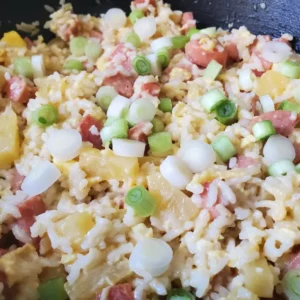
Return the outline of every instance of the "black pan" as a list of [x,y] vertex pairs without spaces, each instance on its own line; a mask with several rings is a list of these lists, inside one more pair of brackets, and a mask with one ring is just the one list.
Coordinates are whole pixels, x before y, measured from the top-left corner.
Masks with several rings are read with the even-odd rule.
[[[254,34],[264,33],[277,37],[284,33],[290,33],[295,37],[294,48],[300,53],[300,0],[167,0],[172,6],[175,9],[194,12],[199,28],[215,25],[225,28],[232,27],[238,27],[245,24]],[[15,28],[15,24],[22,21],[27,22],[38,20],[43,24],[47,19],[49,14],[44,8],[45,3],[58,9],[58,0],[1,0],[0,18],[1,22],[0,32],[4,32]],[[129,12],[130,0],[69,0],[74,6],[76,13],[89,13],[97,16],[112,7],[119,7]],[[42,32],[49,38],[49,33]]]

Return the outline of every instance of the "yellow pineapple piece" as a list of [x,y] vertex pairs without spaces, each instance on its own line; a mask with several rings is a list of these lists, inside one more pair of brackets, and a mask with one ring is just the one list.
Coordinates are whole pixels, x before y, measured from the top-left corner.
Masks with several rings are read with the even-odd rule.
[[80,245],[88,231],[92,229],[94,227],[95,223],[92,216],[87,212],[77,212],[79,213],[74,213],[69,215],[64,219],[58,222],[57,225],[58,233],[63,236],[65,237],[71,242],[72,246],[76,247]]
[[257,85],[255,91],[258,96],[270,95],[273,99],[276,97],[281,95],[285,90],[290,81],[291,80],[281,74],[281,73],[271,70],[263,74],[257,81]]
[[158,205],[156,210],[152,217],[161,224],[161,227],[166,230],[174,229],[174,230],[182,228],[185,222],[189,221],[193,219],[198,215],[200,210],[192,201],[189,197],[179,190],[173,187],[163,178],[161,174],[156,173],[152,175],[147,177],[149,191],[153,194],[157,201]]
[[272,273],[265,258],[261,258],[243,266],[241,271],[244,276],[245,287],[251,291],[259,297],[272,298],[273,294],[274,284],[274,278]]
[[59,169],[64,176],[68,177],[70,169],[76,161],[74,160],[73,160],[66,162],[62,162],[54,160],[55,161],[53,161],[57,168],[59,168]]
[[0,116],[0,168],[4,168],[10,166],[19,156],[19,133],[17,121],[17,116],[10,106]]
[[139,170],[139,163],[137,158],[129,158],[125,157],[117,156],[109,149],[103,150],[94,149],[90,148],[82,151],[80,155],[79,162],[82,169],[86,172],[89,177],[95,177],[99,176],[104,180],[114,179],[118,180],[123,181],[129,178],[133,178],[138,176]]
[[4,35],[2,39],[1,38],[1,42],[5,42],[9,47],[27,47],[26,43],[22,37],[15,31],[9,31],[11,32],[4,33]]

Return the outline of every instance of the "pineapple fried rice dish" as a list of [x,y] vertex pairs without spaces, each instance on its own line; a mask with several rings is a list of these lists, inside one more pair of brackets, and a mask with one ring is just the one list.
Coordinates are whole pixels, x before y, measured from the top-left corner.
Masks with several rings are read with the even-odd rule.
[[300,58],[291,47],[292,36],[285,34],[278,38],[253,34],[243,27],[229,31],[213,27],[198,29],[192,12],[174,11],[160,0],[136,0],[131,3],[130,15],[115,7],[98,17],[76,14],[69,3],[52,13],[45,27],[55,34],[55,38],[46,43],[41,35],[34,41],[14,31],[4,33],[0,45],[0,300],[16,300],[156,300],[160,299],[179,300],[211,299],[215,300],[300,299],[300,157]]

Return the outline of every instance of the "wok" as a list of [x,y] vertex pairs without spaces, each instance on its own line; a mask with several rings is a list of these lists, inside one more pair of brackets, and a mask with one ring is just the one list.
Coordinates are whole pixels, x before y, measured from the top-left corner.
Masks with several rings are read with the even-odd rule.
[[[299,0],[167,0],[166,2],[170,3],[174,9],[194,12],[195,16],[198,21],[197,27],[201,28],[211,26],[220,26],[224,28],[237,27],[245,24],[254,34],[269,34],[275,37],[279,36],[283,33],[290,33],[295,37],[294,48],[300,53],[300,23],[299,19],[300,11],[300,4]],[[44,5],[47,4],[58,9],[58,0],[2,0],[3,2],[0,11],[0,32],[4,32],[15,28],[15,24],[22,21],[30,23],[38,19],[42,25],[48,18],[49,13],[45,10]],[[129,8],[130,0],[66,0],[73,4],[76,13],[89,13],[93,15],[98,15],[103,12],[112,7],[119,7],[128,12]],[[47,38],[51,37],[50,32],[42,31],[43,35]]]

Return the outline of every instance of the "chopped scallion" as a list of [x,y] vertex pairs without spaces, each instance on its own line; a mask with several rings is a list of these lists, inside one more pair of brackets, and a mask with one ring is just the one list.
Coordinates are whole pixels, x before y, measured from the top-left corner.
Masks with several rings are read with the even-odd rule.
[[210,113],[211,112],[216,108],[217,104],[224,100],[227,100],[226,97],[223,92],[222,92],[218,89],[213,89],[209,91],[201,97],[200,101],[205,110]]
[[274,70],[289,78],[296,79],[300,77],[300,63],[299,63],[292,61],[288,61],[280,63],[274,65]]
[[148,138],[148,143],[152,154],[157,155],[164,155],[169,151],[171,150],[172,146],[172,140],[171,135],[167,132],[161,132],[150,135]]
[[299,173],[300,173],[300,163],[296,165],[295,168],[296,172]]
[[188,34],[186,34],[189,39],[191,39],[192,35],[199,33],[200,33],[200,30],[195,28],[190,28],[187,33]]
[[141,10],[137,9],[137,10],[132,11],[129,16],[129,19],[132,25],[134,25],[138,19],[140,19],[144,17],[144,12]]
[[200,33],[208,35],[208,36],[213,38],[216,37],[216,27],[209,27],[207,28],[202,29],[201,28]]
[[214,60],[211,60],[204,72],[204,76],[202,77],[209,79],[215,80],[217,78],[221,71],[223,67],[223,66]]
[[81,71],[84,68],[82,63],[80,61],[76,60],[67,60],[65,64],[64,65],[64,69],[72,71],[73,70]]
[[217,154],[221,159],[224,163],[225,162],[229,161],[229,159],[237,154],[237,151],[235,147],[227,136],[223,135],[219,137],[212,143],[212,147]]
[[281,176],[285,175],[289,172],[295,170],[295,167],[292,161],[286,159],[273,163],[268,169],[268,173],[272,176]]
[[172,102],[170,98],[162,98],[160,99],[160,103],[158,107],[158,108],[165,113],[167,112],[171,112],[172,110]]
[[33,67],[31,61],[32,60],[28,57],[16,57],[14,61],[14,71],[19,75],[21,75],[28,78],[32,78],[33,76]]
[[178,49],[183,49],[185,46],[189,41],[190,40],[189,37],[185,36],[174,36],[176,37],[172,37],[172,40],[173,48]]
[[149,60],[144,56],[139,55],[135,57],[133,61],[133,66],[136,72],[140,75],[149,75],[151,71],[151,64]]
[[53,278],[46,282],[40,284],[38,288],[39,299],[42,300],[64,300],[68,298],[67,294],[64,288],[64,280],[61,276],[57,278]]
[[156,112],[156,108],[154,104],[148,99],[145,99],[141,98],[143,99],[138,99],[133,102],[130,107],[127,116],[127,121],[131,124],[137,124],[141,122],[151,122],[154,117]]
[[96,100],[98,105],[105,111],[107,111],[112,101],[118,94],[115,89],[114,87],[110,86],[102,86],[104,87],[100,87],[96,95]]
[[276,131],[274,127],[272,122],[269,120],[263,120],[265,121],[258,122],[255,124],[254,124],[252,128],[253,134],[255,136],[256,140],[262,140],[266,139],[275,134],[276,134]]
[[145,217],[151,216],[154,212],[156,208],[156,199],[142,186],[138,186],[131,188],[127,193],[125,199],[125,203],[131,207],[132,207],[136,215],[140,216]]
[[156,55],[157,55],[158,60],[161,65],[162,68],[166,68],[169,64],[170,60],[170,57],[168,48],[163,48],[159,50],[158,50]]
[[141,45],[141,41],[139,36],[134,32],[132,32],[128,34],[126,38],[126,42],[129,43],[130,43],[137,48],[138,47]]
[[109,126],[105,126],[105,127],[101,129],[100,134],[102,141],[104,145],[109,145],[112,139],[115,138],[127,138],[128,136],[128,124],[126,120],[121,118],[121,119],[114,120]]
[[280,104],[279,108],[280,110],[284,110],[293,112],[300,113],[300,105],[298,103],[294,103],[289,101],[284,101]]
[[71,39],[70,44],[70,50],[72,54],[72,55],[77,56],[83,56],[85,53],[85,47],[87,44],[88,40],[84,37],[75,37]]
[[173,289],[168,293],[167,300],[195,300],[195,298],[192,293],[189,292],[184,289],[182,289],[176,288],[178,289]]
[[237,120],[237,110],[236,103],[235,105],[232,101],[226,100],[225,100],[218,103],[215,109],[216,117],[216,118],[219,122],[225,125],[230,125],[236,122]]
[[58,113],[57,108],[52,105],[48,104],[45,104],[38,109],[32,112],[32,121],[37,125],[41,127],[47,127],[52,125],[57,122],[58,118]]
[[89,41],[86,45],[84,50],[85,54],[88,58],[88,59],[95,60],[99,58],[102,52],[102,49],[100,44],[96,42],[92,41]]
[[109,126],[115,121],[119,119],[118,117],[108,117],[105,122],[104,125],[105,126]]
[[151,124],[152,122],[153,126],[152,131],[154,133],[158,133],[164,131],[165,125],[164,127],[164,123],[161,120],[156,117],[152,120]]
[[282,285],[284,293],[287,298],[288,299],[293,300],[300,299],[300,271],[299,269],[295,269],[287,272],[284,276],[282,280]]

